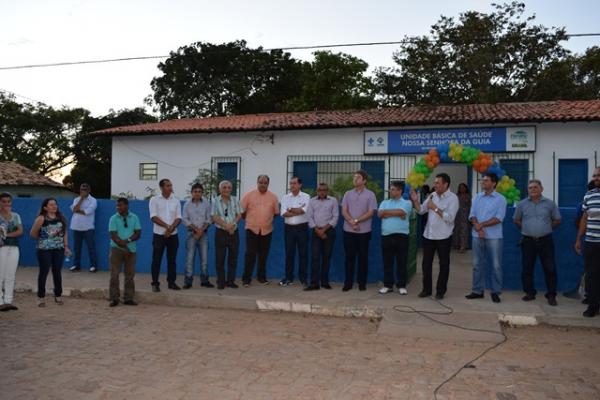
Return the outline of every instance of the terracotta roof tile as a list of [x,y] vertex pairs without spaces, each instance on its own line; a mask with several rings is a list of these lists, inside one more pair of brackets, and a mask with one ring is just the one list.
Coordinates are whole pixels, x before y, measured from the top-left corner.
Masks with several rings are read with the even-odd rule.
[[587,100],[585,101],[557,101],[518,103],[478,104],[443,106],[431,106],[384,108],[365,110],[319,111],[284,113],[273,113],[190,119],[167,120],[162,122],[113,128],[93,132],[92,135],[117,135],[216,132],[312,129],[357,127],[450,124],[551,122],[580,121],[600,121],[600,100]]
[[3,186],[49,186],[67,189],[64,185],[49,178],[43,175],[33,171],[15,162],[9,161],[0,162],[0,185]]

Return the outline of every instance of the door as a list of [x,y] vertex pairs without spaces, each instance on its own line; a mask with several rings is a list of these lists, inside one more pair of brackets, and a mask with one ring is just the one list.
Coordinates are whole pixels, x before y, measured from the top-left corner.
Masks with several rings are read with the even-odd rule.
[[586,191],[588,179],[588,159],[561,159],[559,162],[558,196],[558,198],[560,207],[576,207],[581,201]]

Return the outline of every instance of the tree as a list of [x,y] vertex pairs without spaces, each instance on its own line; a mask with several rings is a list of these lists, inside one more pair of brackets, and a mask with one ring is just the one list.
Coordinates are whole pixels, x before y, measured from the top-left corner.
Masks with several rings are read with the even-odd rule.
[[374,95],[374,86],[372,80],[366,74],[368,65],[365,61],[350,55],[342,53],[335,54],[328,51],[318,51],[313,53],[315,61],[303,63],[303,73],[300,77],[302,89],[300,95],[291,101],[292,107],[295,111],[318,110],[364,109],[376,106]]
[[84,119],[88,112],[81,108],[70,109],[65,107],[58,109],[39,103],[34,104],[17,102],[14,97],[0,93],[0,161],[14,161],[42,174],[48,174],[56,171],[72,163],[72,139],[81,128]]
[[312,62],[302,62],[279,50],[266,51],[261,48],[253,49],[247,48],[245,40],[217,45],[206,43],[195,43],[172,52],[169,58],[158,66],[164,75],[152,79],[151,86],[154,93],[145,100],[160,113],[162,118],[200,117],[255,113],[360,108],[375,107],[373,83],[365,73],[369,65],[362,60],[346,54],[321,51],[313,53],[315,58]]
[[72,150],[75,164],[69,175],[63,180],[64,185],[76,190],[83,181],[91,185],[94,196],[104,198],[110,198],[112,137],[102,136],[90,136],[89,133],[97,130],[121,126],[156,122],[156,118],[146,113],[143,108],[135,108],[116,111],[111,110],[109,114],[101,117],[93,117],[88,113],[83,120],[80,131],[74,136]]
[[524,17],[525,4],[514,1],[503,5],[493,4],[495,10],[488,14],[471,11],[460,14],[458,22],[443,15],[431,29],[431,37],[409,37],[392,58],[398,66],[394,68],[379,68],[376,72],[376,82],[379,92],[379,99],[386,105],[402,105],[488,103],[511,101],[528,101],[536,98],[534,88],[542,72],[555,63],[565,59],[570,53],[559,43],[567,39],[565,28],[549,28],[534,24],[535,16]]
[[146,101],[154,104],[163,118],[200,117],[236,114],[283,111],[287,108],[287,101],[291,93],[297,93],[300,89],[297,77],[301,72],[301,63],[291,57],[290,53],[277,50],[266,52],[260,47],[256,49],[247,48],[245,40],[216,45],[200,42],[179,48],[176,52],[172,52],[166,61],[157,65],[164,75],[152,79],[151,84],[154,94]]

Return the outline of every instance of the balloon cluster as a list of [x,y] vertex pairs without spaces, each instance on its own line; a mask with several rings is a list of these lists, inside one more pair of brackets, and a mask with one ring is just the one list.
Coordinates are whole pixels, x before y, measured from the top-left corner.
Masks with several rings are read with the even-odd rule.
[[520,199],[520,192],[515,186],[515,181],[507,176],[504,170],[501,169],[498,163],[493,161],[491,155],[483,152],[478,149],[453,142],[449,144],[443,144],[435,148],[430,149],[426,155],[418,160],[413,169],[409,174],[406,180],[410,187],[417,188],[422,186],[440,162],[448,162],[452,161],[464,163],[471,167],[479,173],[494,173],[500,179],[495,190],[506,198],[508,204],[511,205]]
[[407,179],[407,183],[412,187],[417,188],[422,186],[435,168],[441,161],[441,159],[438,150],[432,147],[429,152],[416,163],[413,169],[410,173]]
[[510,205],[516,202],[520,199],[520,192],[515,186],[515,180],[510,178],[505,174],[499,181],[496,187],[496,191],[501,194],[506,198],[508,204]]

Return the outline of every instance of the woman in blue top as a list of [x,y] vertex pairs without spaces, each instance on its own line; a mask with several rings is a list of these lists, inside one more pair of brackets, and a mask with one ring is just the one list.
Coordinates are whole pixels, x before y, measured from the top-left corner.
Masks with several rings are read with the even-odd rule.
[[13,197],[8,193],[1,193],[0,196],[0,291],[0,312],[12,310],[17,310],[18,308],[12,304],[13,298],[16,272],[18,264],[19,256],[18,237],[22,235],[23,231],[20,215],[11,211]]
[[54,288],[55,302],[59,305],[63,304],[62,297],[62,277],[61,272],[65,253],[68,257],[71,253],[68,245],[67,230],[66,228],[67,224],[66,219],[63,214],[59,211],[57,201],[53,198],[48,198],[43,201],[38,217],[35,220],[31,232],[31,236],[37,240],[37,256],[39,265],[38,282],[38,306],[45,307],[45,288],[47,276],[50,269],[52,270]]

